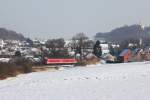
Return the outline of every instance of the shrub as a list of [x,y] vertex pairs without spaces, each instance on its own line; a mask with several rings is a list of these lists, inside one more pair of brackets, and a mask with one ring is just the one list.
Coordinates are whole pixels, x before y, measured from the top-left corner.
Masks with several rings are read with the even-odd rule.
[[17,58],[12,58],[14,59],[10,61],[12,62],[6,63],[0,63],[0,79],[4,79],[8,77],[12,77],[18,75],[16,74],[24,73],[28,73],[32,72],[32,66],[33,66],[32,62],[28,59],[26,59],[22,57],[15,57]]
[[28,73],[32,72],[32,68],[33,64],[31,60],[29,59],[27,59],[23,57],[18,57],[14,58],[13,64],[14,62],[15,64],[15,65],[20,67],[20,68],[24,73]]
[[75,65],[76,66],[86,66],[87,65],[85,61],[86,60],[82,61],[78,61]]
[[7,77],[14,76],[16,76],[17,72],[17,68],[18,69],[16,65],[11,63],[0,63],[0,78],[3,79]]

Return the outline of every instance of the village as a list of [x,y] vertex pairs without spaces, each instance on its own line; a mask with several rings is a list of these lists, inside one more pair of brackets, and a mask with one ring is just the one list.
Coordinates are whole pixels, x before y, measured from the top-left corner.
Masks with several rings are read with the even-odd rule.
[[150,6],[150,0],[0,0],[0,100],[84,100],[150,100],[150,12],[149,14]]
[[[128,43],[127,47],[122,48],[121,49],[119,44],[115,44],[110,42],[107,42],[102,39],[97,40],[97,38],[92,40],[86,39],[84,39],[84,36],[81,32],[81,37],[77,39],[71,40],[55,39],[55,43],[54,43],[51,38],[51,41],[47,40],[43,41],[37,40],[33,40],[27,39],[26,41],[14,40],[6,40],[0,39],[0,62],[8,62],[15,57],[15,52],[19,51],[21,56],[27,58],[28,58],[36,65],[50,64],[54,65],[61,64],[74,64],[79,62],[84,61],[88,64],[101,63],[121,63],[134,62],[149,61],[150,59],[150,46],[142,47],[141,48],[137,46],[139,44],[129,43]],[[100,47],[101,51],[95,51],[100,54],[94,54],[94,46],[98,40],[100,42],[97,47]],[[62,59],[70,59],[71,62],[62,62],[61,63]],[[60,45],[61,40],[65,43],[64,44]],[[56,54],[60,52],[59,56]],[[100,56],[97,55],[101,54],[100,55]],[[98,49],[100,48],[95,48]]]
[[[4,37],[0,39],[0,79],[5,79],[8,77],[17,76],[18,74],[35,72],[39,71],[54,70],[58,70],[65,67],[65,68],[74,67],[93,65],[102,64],[106,65],[122,63],[141,62],[150,61],[150,46],[149,39],[145,34],[141,34],[142,25],[132,25],[134,26],[129,26],[130,28],[126,27],[126,26],[115,30],[126,30],[132,28],[133,32],[135,27],[140,30],[134,33],[137,37],[135,38],[128,37],[124,38],[124,35],[120,41],[113,41],[113,39],[107,39],[108,36],[104,37],[102,37],[106,35],[102,35],[98,33],[92,38],[89,38],[85,33],[81,32],[74,35],[69,39],[60,38],[38,39],[31,39],[26,37],[26,38],[21,35],[18,35],[22,37],[23,38],[20,38],[10,39],[11,36]],[[4,28],[5,32],[9,32],[10,31],[6,31]],[[117,33],[112,33],[114,34],[118,33],[115,31]]]

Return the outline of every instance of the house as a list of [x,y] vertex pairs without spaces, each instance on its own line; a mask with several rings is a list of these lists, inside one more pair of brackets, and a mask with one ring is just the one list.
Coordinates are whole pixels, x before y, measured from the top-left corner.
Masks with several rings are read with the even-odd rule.
[[109,51],[109,47],[107,43],[101,43],[100,45],[102,50],[102,54],[107,54],[111,51]]
[[132,53],[130,49],[125,49],[120,53],[119,57],[119,61],[120,60],[123,62],[127,62],[131,61],[132,55]]
[[0,48],[3,48],[5,43],[4,42],[1,38],[0,40]]
[[133,56],[133,61],[150,61],[150,48],[148,47],[144,48],[146,49],[135,49],[134,52],[135,52]]

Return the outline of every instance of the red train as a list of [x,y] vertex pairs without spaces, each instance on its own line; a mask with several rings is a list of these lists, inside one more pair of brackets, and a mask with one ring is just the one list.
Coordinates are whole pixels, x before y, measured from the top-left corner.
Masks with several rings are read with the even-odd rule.
[[61,59],[57,58],[48,58],[46,62],[46,64],[50,64],[48,65],[52,64],[50,65],[57,64],[73,64],[77,63],[77,60],[74,58],[65,58]]

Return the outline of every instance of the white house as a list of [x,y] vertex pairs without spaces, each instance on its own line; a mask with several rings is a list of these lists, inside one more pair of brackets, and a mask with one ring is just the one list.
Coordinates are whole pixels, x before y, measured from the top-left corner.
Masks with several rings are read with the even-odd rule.
[[4,42],[1,38],[0,40],[0,48],[3,48],[5,43]]
[[100,45],[102,49],[102,54],[106,54],[109,53],[109,47],[107,43],[103,44],[100,44]]

